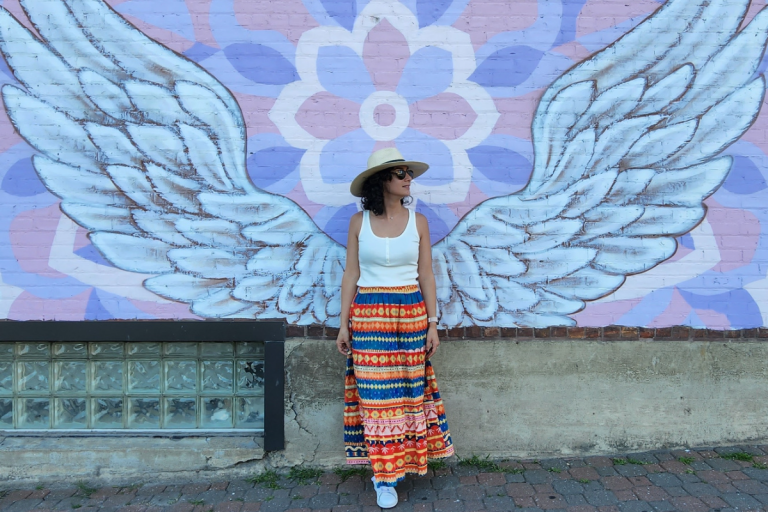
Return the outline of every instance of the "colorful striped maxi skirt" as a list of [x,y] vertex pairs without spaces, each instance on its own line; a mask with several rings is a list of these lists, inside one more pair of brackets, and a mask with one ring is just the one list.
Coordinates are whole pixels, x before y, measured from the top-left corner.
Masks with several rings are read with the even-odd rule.
[[344,437],[348,464],[371,464],[376,479],[381,485],[394,486],[405,477],[406,473],[427,474],[427,459],[441,459],[453,454],[452,441],[431,362],[425,358],[426,335],[428,326],[426,308],[417,285],[400,287],[360,288],[351,306],[352,352],[347,361],[345,382]]

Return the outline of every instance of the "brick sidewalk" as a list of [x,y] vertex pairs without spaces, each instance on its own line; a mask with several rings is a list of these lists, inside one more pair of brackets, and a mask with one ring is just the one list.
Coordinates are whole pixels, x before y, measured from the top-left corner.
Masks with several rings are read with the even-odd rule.
[[[476,458],[433,468],[425,478],[408,478],[397,487],[401,503],[393,510],[415,512],[469,512],[479,510],[508,511],[632,512],[673,512],[768,510],[768,446],[743,446],[723,448],[671,451],[601,457],[493,462]],[[154,511],[205,512],[211,511],[256,512],[359,512],[378,511],[369,473],[361,477],[352,467],[308,477],[307,468],[298,468],[291,474],[308,480],[291,479],[286,475],[262,475],[258,484],[241,480],[183,484],[93,488],[83,481],[61,488],[46,488],[0,491],[0,512],[18,512],[50,510],[147,512]]]

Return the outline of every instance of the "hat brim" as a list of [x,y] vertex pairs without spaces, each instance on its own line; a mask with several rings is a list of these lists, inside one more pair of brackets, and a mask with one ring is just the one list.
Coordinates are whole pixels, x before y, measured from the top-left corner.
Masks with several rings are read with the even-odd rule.
[[350,191],[353,196],[361,198],[363,185],[366,179],[379,171],[394,167],[406,166],[414,172],[413,178],[415,179],[425,173],[428,169],[429,165],[425,163],[416,161],[399,161],[395,162],[389,162],[367,169],[354,178],[350,186]]

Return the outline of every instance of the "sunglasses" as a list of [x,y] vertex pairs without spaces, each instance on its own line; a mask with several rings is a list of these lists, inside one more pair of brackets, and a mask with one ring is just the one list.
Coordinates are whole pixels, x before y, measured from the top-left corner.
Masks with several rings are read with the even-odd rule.
[[400,180],[404,180],[406,176],[407,175],[411,177],[412,179],[414,176],[414,171],[410,169],[396,169],[391,171],[393,175],[397,177]]

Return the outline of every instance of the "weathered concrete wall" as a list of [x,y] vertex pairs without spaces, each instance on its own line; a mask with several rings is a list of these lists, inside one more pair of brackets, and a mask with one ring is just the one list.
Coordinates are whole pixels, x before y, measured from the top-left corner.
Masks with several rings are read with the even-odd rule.
[[[768,440],[768,401],[764,400],[768,383],[768,344],[754,339],[707,341],[602,341],[553,339],[520,341],[482,339],[444,342],[433,360],[459,457],[475,454],[511,457],[632,452],[664,447],[716,445]],[[96,438],[79,437],[59,438],[6,437],[0,444],[0,480],[32,481],[64,476],[71,478],[97,478],[114,481],[199,477],[207,472],[244,476],[265,466],[290,467],[299,464],[324,467],[344,464],[341,432],[344,359],[329,339],[293,338],[286,342],[286,450],[264,455],[257,437],[223,437],[172,439],[146,437]]]

